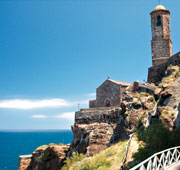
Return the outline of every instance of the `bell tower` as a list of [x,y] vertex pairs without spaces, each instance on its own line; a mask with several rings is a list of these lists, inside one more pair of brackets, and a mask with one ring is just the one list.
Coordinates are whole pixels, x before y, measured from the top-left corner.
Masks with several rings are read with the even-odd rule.
[[170,11],[165,9],[165,7],[161,5],[159,5],[150,13],[151,17],[151,23],[152,39],[151,43],[152,55],[152,66],[156,66],[163,63],[167,61],[167,59],[173,55],[172,43],[171,39],[170,22]]

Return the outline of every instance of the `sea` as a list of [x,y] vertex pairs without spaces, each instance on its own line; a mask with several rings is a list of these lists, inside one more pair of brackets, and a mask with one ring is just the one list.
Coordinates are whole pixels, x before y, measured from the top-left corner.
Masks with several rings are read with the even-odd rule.
[[0,131],[0,170],[18,170],[19,155],[26,155],[30,154],[37,148],[42,145],[46,145],[52,143],[58,144],[62,143],[67,144],[71,143],[73,136],[71,130],[21,130],[10,130],[6,131]]

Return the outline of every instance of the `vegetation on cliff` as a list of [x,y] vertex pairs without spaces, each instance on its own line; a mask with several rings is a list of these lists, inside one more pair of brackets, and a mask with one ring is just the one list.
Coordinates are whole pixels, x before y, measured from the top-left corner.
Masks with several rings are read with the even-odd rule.
[[134,160],[131,162],[129,162],[125,169],[126,170],[127,170],[134,166],[143,161],[155,153],[159,152],[166,149],[180,145],[180,127],[175,129],[174,131],[171,131],[168,126],[167,126],[159,120],[153,120],[152,124],[149,127],[145,128],[141,125],[138,126],[136,130],[137,138],[140,143],[139,149],[138,150],[133,156]]
[[[32,169],[35,167],[40,169],[41,167],[45,169],[44,167],[56,170],[61,168],[61,170],[119,170],[125,151],[127,141],[116,143],[120,140],[124,140],[128,138],[129,133],[136,132],[136,138],[134,138],[129,150],[126,163],[126,170],[127,170],[154,154],[168,148],[180,145],[180,90],[180,70],[179,66],[169,66],[164,77],[158,87],[153,89],[150,86],[146,87],[146,84],[139,84],[140,90],[136,90],[133,84],[124,92],[124,97],[120,106],[111,110],[84,110],[81,114],[79,111],[76,115],[75,125],[73,127],[75,137],[71,146],[51,145],[45,145],[40,147],[33,152],[31,164]],[[82,154],[77,153],[83,153],[91,157],[87,157]],[[149,88],[151,93],[145,91]],[[67,157],[67,155],[72,155],[71,157]],[[109,147],[109,143],[111,143],[111,147]],[[72,154],[73,151],[77,151],[76,152]]]
[[65,164],[61,169],[62,170],[113,170],[118,170],[122,161],[125,152],[127,141],[123,141],[125,142],[120,142],[112,146],[98,154],[97,154],[94,156],[90,157],[86,157],[81,154],[74,153],[72,157],[66,159]]

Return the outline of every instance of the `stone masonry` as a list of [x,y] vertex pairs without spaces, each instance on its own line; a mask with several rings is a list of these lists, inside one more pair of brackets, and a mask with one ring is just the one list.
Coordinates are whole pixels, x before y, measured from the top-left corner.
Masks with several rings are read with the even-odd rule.
[[90,108],[101,107],[107,107],[120,106],[121,100],[122,102],[123,94],[123,93],[128,86],[130,85],[129,83],[121,82],[113,80],[107,79],[96,89],[96,99],[94,100],[90,100],[89,102],[89,106]]
[[169,58],[166,62],[156,66],[152,67],[151,66],[148,70],[148,83],[153,83],[157,85],[161,82],[162,78],[165,76],[165,72],[168,67],[168,66],[172,65],[176,66],[174,65],[180,65],[180,52],[176,54]]
[[166,62],[169,57],[173,55],[172,43],[171,39],[170,22],[170,11],[165,9],[163,6],[159,5],[155,10],[150,13],[151,17],[151,21],[152,39],[151,43],[152,53],[152,65],[155,66],[156,66],[165,62]]

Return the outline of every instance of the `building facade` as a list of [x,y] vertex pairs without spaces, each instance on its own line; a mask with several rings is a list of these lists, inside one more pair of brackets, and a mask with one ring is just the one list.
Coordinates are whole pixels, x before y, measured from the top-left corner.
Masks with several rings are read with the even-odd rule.
[[121,100],[122,102],[123,94],[123,93],[128,86],[130,85],[129,83],[121,82],[113,80],[107,79],[96,89],[96,99],[94,100],[90,100],[89,102],[89,106],[90,108],[101,107],[107,107],[120,106]]

